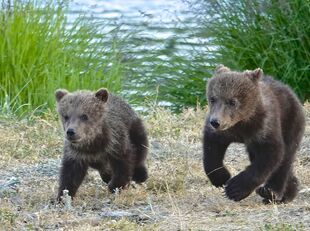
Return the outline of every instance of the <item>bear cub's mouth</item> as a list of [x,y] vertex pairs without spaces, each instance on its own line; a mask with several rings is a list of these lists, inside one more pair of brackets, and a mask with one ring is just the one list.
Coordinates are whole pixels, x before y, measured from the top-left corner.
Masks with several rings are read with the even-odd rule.
[[66,131],[66,139],[71,143],[78,143],[81,138],[73,128],[68,128]]
[[82,139],[79,137],[70,137],[66,136],[66,138],[69,142],[73,144],[77,143]]

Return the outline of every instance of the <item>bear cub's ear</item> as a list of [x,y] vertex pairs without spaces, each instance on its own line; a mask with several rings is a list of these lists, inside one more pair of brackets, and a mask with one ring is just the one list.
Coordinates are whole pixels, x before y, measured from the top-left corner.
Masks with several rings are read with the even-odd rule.
[[248,77],[255,82],[259,81],[262,78],[263,74],[263,70],[259,68],[256,69],[252,71],[246,71],[244,72],[247,77]]
[[67,90],[63,89],[57,89],[55,92],[55,97],[57,102],[59,102],[63,97],[69,93]]
[[221,64],[219,65],[215,68],[215,74],[218,74],[231,71],[229,68]]
[[106,102],[108,99],[108,91],[106,89],[102,88],[100,89],[95,93],[95,97],[99,99],[104,102]]

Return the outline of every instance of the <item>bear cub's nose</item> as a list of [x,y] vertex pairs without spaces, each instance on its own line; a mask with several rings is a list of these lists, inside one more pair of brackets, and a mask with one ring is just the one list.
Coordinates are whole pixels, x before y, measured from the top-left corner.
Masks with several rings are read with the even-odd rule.
[[70,138],[72,138],[75,134],[75,133],[74,129],[70,128],[69,128],[66,133],[68,134],[66,135]]
[[220,125],[220,124],[218,120],[216,119],[212,119],[210,122],[210,123],[216,130]]

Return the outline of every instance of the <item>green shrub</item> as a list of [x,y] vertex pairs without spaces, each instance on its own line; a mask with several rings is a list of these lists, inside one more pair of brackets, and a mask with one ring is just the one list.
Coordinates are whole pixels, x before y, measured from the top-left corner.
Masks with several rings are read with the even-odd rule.
[[274,0],[270,1],[264,0],[227,0],[223,1],[217,0],[200,0],[195,2],[199,9],[204,9],[204,12],[198,11],[203,20],[203,33],[205,37],[211,38],[209,45],[217,48],[209,56],[213,65],[221,63],[230,67],[241,70],[261,67],[265,73],[271,75],[285,83],[289,84],[295,91],[302,100],[310,99],[310,24],[308,19],[310,18],[310,0],[298,0],[286,1]]
[[118,54],[116,41],[111,38],[109,43],[105,43],[107,35],[100,32],[104,26],[101,22],[81,16],[69,23],[65,14],[67,8],[66,4],[55,4],[52,0],[44,4],[39,4],[34,1],[14,1],[14,7],[10,9],[1,8],[0,15],[0,110],[5,113],[21,114],[33,111],[40,112],[45,109],[54,107],[54,91],[58,88],[65,88],[72,90],[84,88],[95,89],[102,87],[106,87],[113,91],[120,90],[122,82],[122,65]]
[[[136,90],[136,94],[128,95],[132,104],[141,105],[146,99],[151,102],[170,109],[176,112],[180,112],[185,107],[190,107],[205,104],[206,100],[205,95],[205,87],[207,76],[210,76],[210,67],[207,66],[203,59],[203,55],[197,53],[191,57],[184,57],[182,54],[176,53],[170,55],[168,60],[164,61],[157,57],[162,54],[162,50],[156,51],[148,57],[144,57],[141,63],[135,64],[134,72],[130,72],[129,82],[124,87],[125,89],[132,90]],[[143,66],[143,62],[147,62],[149,66]]]

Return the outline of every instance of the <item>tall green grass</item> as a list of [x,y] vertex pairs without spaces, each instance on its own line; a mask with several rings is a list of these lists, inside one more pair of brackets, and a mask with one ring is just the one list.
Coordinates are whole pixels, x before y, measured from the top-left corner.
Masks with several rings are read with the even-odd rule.
[[212,38],[208,45],[217,48],[208,55],[212,58],[211,64],[215,64],[222,63],[233,68],[241,70],[261,67],[265,73],[269,74],[291,86],[302,100],[310,99],[310,0],[292,0],[288,1],[274,0],[270,1],[264,0],[226,0],[222,1],[218,0],[201,0],[195,1],[200,10],[196,12],[202,18],[203,32],[205,37]]
[[106,39],[108,35],[100,31],[104,26],[101,22],[92,20],[82,16],[69,23],[66,15],[67,5],[49,1],[44,4],[31,0],[27,1],[14,1],[14,8],[2,8],[0,12],[0,110],[5,113],[9,113],[21,115],[31,112],[40,112],[54,107],[54,91],[58,88],[66,88],[70,90],[81,89],[96,89],[102,87],[106,87],[113,91],[119,91],[122,86],[123,65],[120,60],[117,41],[111,37],[108,44]]
[[[129,78],[125,82],[124,89],[134,93],[129,94],[129,99],[132,104],[139,106],[150,102],[157,105],[167,107],[175,112],[180,112],[185,107],[191,107],[199,105],[204,105],[206,101],[205,92],[206,77],[212,72],[200,53],[191,57],[185,56],[177,52],[169,54],[166,58],[166,61],[159,57],[163,55],[164,50],[160,49],[150,54],[142,59],[130,64],[136,67],[129,72]],[[143,65],[143,63],[147,63],[147,65]]]

